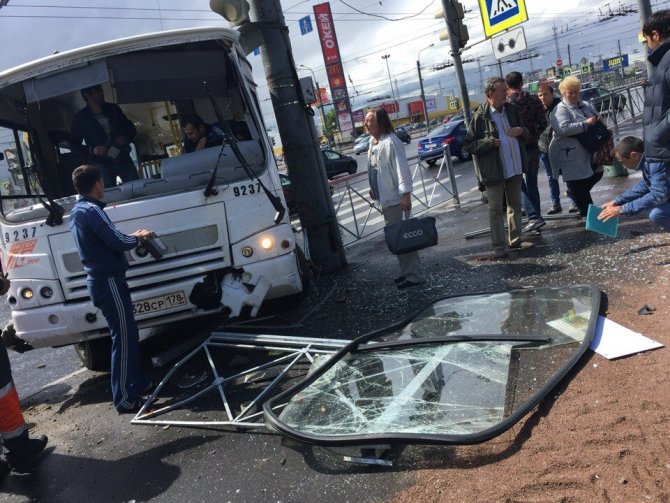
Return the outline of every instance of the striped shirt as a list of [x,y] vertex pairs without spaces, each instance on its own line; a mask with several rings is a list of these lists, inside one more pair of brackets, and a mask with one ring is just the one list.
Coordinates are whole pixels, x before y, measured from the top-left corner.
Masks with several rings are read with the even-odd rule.
[[504,106],[500,112],[493,107],[490,107],[490,114],[493,121],[499,134],[500,146],[499,150],[503,165],[505,180],[513,176],[522,174],[523,168],[519,142],[517,139],[506,134],[511,127]]

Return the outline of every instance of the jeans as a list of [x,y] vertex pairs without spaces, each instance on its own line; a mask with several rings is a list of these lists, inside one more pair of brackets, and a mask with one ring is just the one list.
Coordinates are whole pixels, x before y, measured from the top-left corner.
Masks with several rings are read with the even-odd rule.
[[540,161],[544,166],[547,174],[549,187],[550,191],[550,197],[553,207],[560,206],[560,192],[559,183],[557,179],[553,178],[552,170],[548,155],[549,154],[544,153],[540,153]]
[[667,231],[670,231],[670,202],[667,202],[657,207],[652,209],[649,214],[649,218],[654,224],[658,225]]
[[112,339],[111,370],[111,385],[114,405],[118,411],[132,407],[140,397],[141,393],[150,383],[149,379],[144,375],[141,366],[138,329],[133,315],[132,304],[129,290],[123,273],[118,275],[88,277],[87,284],[90,296],[95,306],[100,309],[108,324]]
[[538,189],[539,152],[536,147],[527,151],[527,170],[524,174],[524,179],[521,186],[522,196],[521,200],[523,208],[529,220],[542,219],[540,204],[540,197]]

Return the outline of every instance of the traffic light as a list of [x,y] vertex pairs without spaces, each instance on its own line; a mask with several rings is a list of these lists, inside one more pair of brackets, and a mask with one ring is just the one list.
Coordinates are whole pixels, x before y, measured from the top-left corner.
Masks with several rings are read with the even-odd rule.
[[[469,34],[467,28],[464,23],[464,9],[462,4],[455,0],[442,0],[443,8],[435,13],[435,18],[444,18],[448,26],[452,25],[456,40],[455,39],[456,44],[460,49],[464,48],[469,40]],[[439,39],[442,41],[449,39],[449,30],[445,30],[439,33]]]

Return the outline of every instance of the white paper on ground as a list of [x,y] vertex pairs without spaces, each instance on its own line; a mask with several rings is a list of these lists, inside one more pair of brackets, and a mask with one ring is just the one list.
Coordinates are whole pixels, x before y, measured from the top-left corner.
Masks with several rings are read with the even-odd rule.
[[609,359],[613,359],[628,355],[659,348],[664,346],[660,343],[646,337],[600,315],[597,320],[594,337],[590,344],[589,348]]

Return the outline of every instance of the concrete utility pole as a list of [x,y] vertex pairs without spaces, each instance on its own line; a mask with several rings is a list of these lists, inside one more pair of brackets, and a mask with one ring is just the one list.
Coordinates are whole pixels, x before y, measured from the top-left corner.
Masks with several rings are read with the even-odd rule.
[[557,59],[561,59],[560,49],[558,39],[557,32],[558,28],[554,25],[552,28],[554,33],[554,40],[556,49]]
[[398,103],[396,97],[395,91],[393,86],[393,82],[391,76],[388,60],[390,58],[390,54],[386,54],[381,57],[385,60],[389,81],[391,88],[392,95],[394,102],[395,115],[395,119],[398,120]]
[[314,122],[305,105],[297,78],[288,31],[279,0],[249,0],[251,21],[256,23],[262,34],[263,42],[262,58],[264,69],[291,180],[295,188],[298,213],[305,233],[308,239],[310,260],[324,272],[334,272],[347,265],[345,252],[340,234]]
[[[651,9],[650,0],[638,0],[638,10],[640,14],[640,27],[642,28],[651,15],[652,14]],[[647,59],[646,63],[647,73],[648,78],[650,76],[653,70],[653,67]],[[646,43],[642,43],[644,49],[646,53],[647,47]]]
[[424,89],[421,71],[420,60],[420,56],[423,51],[429,48],[434,46],[434,43],[432,43],[425,47],[420,50],[417,56],[417,69],[420,86],[421,93],[421,97],[423,109],[424,119],[427,128],[428,120],[428,115]]

